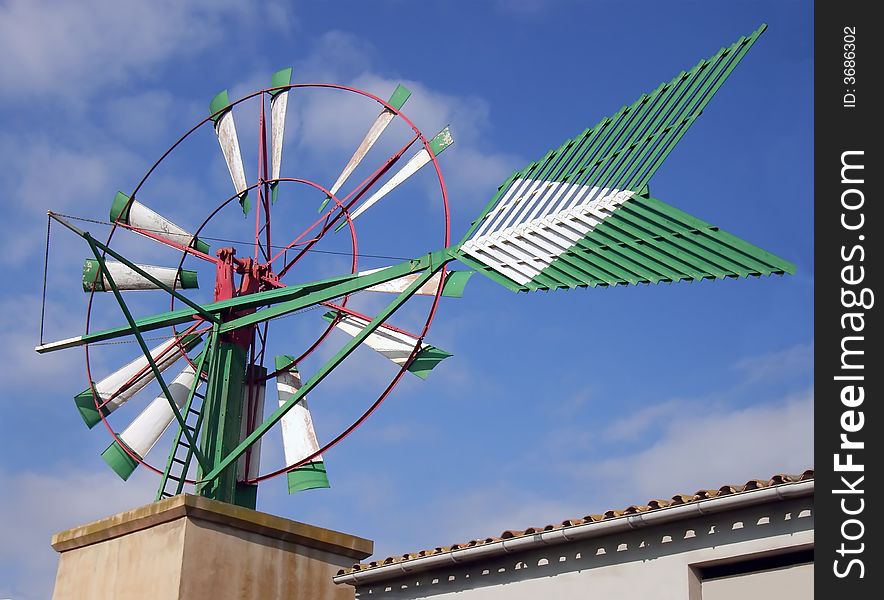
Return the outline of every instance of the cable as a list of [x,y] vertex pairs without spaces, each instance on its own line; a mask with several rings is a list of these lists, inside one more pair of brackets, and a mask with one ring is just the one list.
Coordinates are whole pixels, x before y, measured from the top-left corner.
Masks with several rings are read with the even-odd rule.
[[51,223],[52,219],[47,214],[47,229],[44,262],[44,269],[42,287],[41,318],[40,321],[40,344],[44,344],[44,326],[46,299],[46,295],[48,272],[48,263],[50,244]]
[[[107,226],[113,226],[115,223],[99,220],[58,213],[54,213],[64,218]],[[205,236],[200,235],[200,239],[235,244],[250,244],[253,242],[225,238]],[[370,258],[390,260],[407,260],[411,257],[404,257],[383,255],[361,254],[356,254],[361,258]],[[353,254],[348,252],[311,249],[307,251],[324,254],[350,256]],[[149,229],[142,228],[143,231],[154,233],[166,233],[163,230]],[[271,248],[283,249],[288,247],[279,245],[270,245]]]

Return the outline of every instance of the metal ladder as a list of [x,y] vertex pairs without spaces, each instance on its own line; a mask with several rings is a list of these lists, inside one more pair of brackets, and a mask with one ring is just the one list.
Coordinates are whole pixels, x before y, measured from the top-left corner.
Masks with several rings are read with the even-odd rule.
[[[194,455],[194,451],[183,434],[183,429],[179,426],[176,440],[171,449],[163,475],[162,483],[158,491],[156,500],[161,500],[181,493],[185,484],[186,475]],[[185,425],[193,438],[195,439],[200,428],[202,420],[202,406],[198,409],[192,406],[194,397],[204,401],[203,394],[194,393],[182,412],[185,419]],[[172,487],[175,491],[169,491]]]
[[[162,477],[162,481],[155,499],[157,501],[182,493],[190,464],[194,456],[194,448],[190,446],[184,433],[184,428],[179,424],[175,442],[171,448]],[[191,439],[196,440],[202,424],[205,396],[196,391],[204,381],[204,367],[207,352],[205,350],[197,360],[196,370],[198,374],[195,378],[181,413],[184,419],[184,425],[190,434]],[[195,399],[200,399],[200,407],[194,406]]]

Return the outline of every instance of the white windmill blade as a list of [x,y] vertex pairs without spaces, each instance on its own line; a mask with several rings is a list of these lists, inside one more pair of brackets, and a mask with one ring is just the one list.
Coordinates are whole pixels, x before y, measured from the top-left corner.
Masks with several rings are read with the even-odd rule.
[[[281,419],[282,435],[286,464],[293,464],[315,453],[320,449],[306,397],[302,397]],[[287,473],[289,493],[311,489],[330,487],[323,458],[319,454],[309,462]],[[301,387],[300,376],[293,356],[282,355],[274,357],[276,369],[286,369],[277,375],[278,406],[283,406]]]
[[141,230],[146,233],[178,245],[192,247],[206,255],[209,251],[210,246],[170,220],[154,211],[138,201],[118,191],[110,209],[110,220]]
[[[432,156],[437,156],[452,144],[454,140],[447,126],[429,142],[430,152],[424,147],[410,158],[407,163],[354,211],[350,213],[350,219],[353,220],[363,213],[432,160]],[[336,228],[336,232],[346,226],[347,222],[343,221]]]
[[[385,106],[373,123],[350,159],[329,191],[333,195],[337,193],[352,173],[358,166],[387,127],[397,114]],[[410,90],[399,84],[386,103],[396,110],[400,110],[411,94]],[[319,208],[320,213],[331,199],[327,196]]]
[[[248,366],[247,376],[242,385],[243,411],[241,421],[240,440],[244,440],[254,429],[255,425],[260,425],[263,420],[267,369],[255,364]],[[256,478],[259,474],[261,449],[261,438],[251,445],[237,461],[237,481],[242,482]],[[248,383],[248,372],[255,383],[251,395]],[[249,420],[249,415],[254,415],[254,421],[250,427]]]
[[[270,91],[271,99],[270,103],[271,111],[271,179],[276,180],[280,177],[287,105],[289,89],[275,89]],[[277,88],[291,84],[292,67],[288,67],[273,73],[271,87]],[[277,201],[278,189],[278,182],[274,182],[271,186],[271,194],[272,202]]]
[[[383,325],[367,336],[363,343],[367,346],[385,357],[400,367],[405,364],[414,349],[417,339],[401,331],[387,326]],[[432,369],[451,354],[427,343],[421,342],[417,355],[407,370],[422,379],[426,379]],[[369,324],[369,318],[344,313],[338,319],[334,326],[354,338],[359,333]],[[322,315],[325,320],[332,322],[339,313],[335,311],[331,311]]]
[[[87,426],[91,428],[101,421],[102,415],[106,416],[121,406],[140,390],[153,381],[155,377],[146,357],[142,355],[80,393],[74,397],[76,406]],[[151,350],[151,356],[160,372],[165,370],[201,341],[201,336],[197,334],[188,334],[180,338],[176,337],[169,338]],[[93,389],[100,402],[104,403],[100,410],[96,408],[93,396]]]
[[[468,281],[475,271],[446,271],[442,292],[442,296],[449,297],[462,297],[464,289]],[[367,288],[365,291],[401,294],[422,274],[414,273]],[[415,294],[422,295],[435,296],[443,273],[438,272],[416,291]],[[378,269],[374,269],[358,272],[357,276],[361,276],[381,271],[388,267],[383,267]]]
[[[137,266],[167,286],[174,289],[191,289],[198,288],[197,271],[139,264]],[[105,261],[105,265],[117,287],[121,291],[148,290],[163,289],[158,286],[134,270],[122,263],[111,261]],[[82,282],[84,292],[98,291],[104,292],[113,290],[106,275],[102,274],[98,260],[94,259],[86,259],[84,263]]]
[[227,90],[223,90],[214,97],[210,104],[209,112],[214,123],[214,128],[232,180],[236,194],[240,196],[239,200],[244,214],[249,213],[250,203],[246,189],[248,185],[246,180],[241,152],[236,130],[232,109]]
[[[134,453],[139,459],[143,459],[167,430],[175,418],[171,407],[165,395],[161,394],[154,399],[118,436],[119,441],[116,440],[102,452],[102,458],[123,480],[127,480],[140,463],[128,453]],[[172,381],[168,386],[171,396],[179,410],[183,409],[196,378],[196,371],[189,363]]]

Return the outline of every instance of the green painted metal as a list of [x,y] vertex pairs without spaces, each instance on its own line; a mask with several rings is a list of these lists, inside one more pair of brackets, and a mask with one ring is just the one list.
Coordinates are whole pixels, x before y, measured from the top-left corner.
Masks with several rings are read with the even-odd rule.
[[290,494],[311,489],[330,488],[325,465],[323,461],[312,461],[287,473],[288,494]]
[[399,111],[411,95],[411,91],[399,83],[387,103],[395,109]]
[[[103,245],[95,241],[88,232],[84,232],[84,236],[99,263],[104,276],[110,285],[114,295],[147,361],[150,366],[156,380],[160,386],[164,395],[168,402],[179,425],[184,426],[184,421],[164,380],[160,371],[152,357],[150,350],[147,346],[126,304],[111,275],[105,266],[104,259],[98,249]],[[195,453],[201,465],[205,465],[207,461],[200,451]],[[195,446],[195,440],[189,432],[185,434],[190,444]]]
[[[109,215],[111,222],[116,222],[119,218],[119,222],[124,224],[129,225],[129,214],[131,206],[130,199],[131,197],[118,190],[112,203]],[[208,255],[210,249],[210,245],[196,237],[191,245],[198,251]]]
[[[378,283],[397,278],[403,275],[419,271],[425,268],[423,260],[433,255],[428,255],[422,259],[407,261],[388,268],[383,271],[359,276],[355,276],[351,279],[299,298],[276,304],[265,309],[242,317],[225,322],[220,328],[221,333],[232,331],[239,328],[263,322],[269,319],[285,315],[304,308],[370,287],[365,283],[370,279],[376,279]],[[259,295],[253,294],[247,298]],[[431,258],[428,264],[432,264]],[[395,273],[395,277],[389,276]]]
[[88,388],[74,397],[75,405],[83,420],[90,429],[101,422],[101,415],[107,416],[108,413],[106,407],[100,410],[96,408],[92,389]]
[[[418,352],[407,370],[422,379],[426,379],[431,371],[444,359],[454,355],[429,344],[425,344]],[[339,313],[333,310],[323,314],[323,319],[331,323]],[[417,342],[417,338],[413,341]]]
[[[159,501],[164,497],[178,494],[182,492],[188,470],[194,455],[193,449],[187,442],[180,424],[171,447],[155,499]],[[200,431],[204,414],[204,410],[194,410],[193,403],[196,393],[201,381],[205,374],[205,367],[211,360],[213,350],[217,343],[217,327],[213,327],[213,331],[205,348],[194,360],[196,376],[190,389],[182,411],[185,417],[185,425],[190,415],[196,415],[196,421],[190,431],[195,434]],[[175,492],[171,494],[166,494],[166,488],[170,480],[175,480]],[[180,473],[177,477],[172,474],[172,470],[177,464],[181,464]],[[185,458],[178,459],[177,454],[180,447],[185,447]],[[175,462],[181,460],[180,463]]]
[[430,152],[435,156],[437,156],[446,149],[453,144],[453,139],[449,127],[447,126],[429,141]]
[[[203,410],[205,414],[203,422],[204,427],[200,437],[202,454],[209,458],[210,462],[199,469],[198,478],[205,482],[198,488],[201,495],[221,501],[237,504],[236,464],[231,462],[221,467],[220,460],[229,454],[239,444],[243,409],[243,399],[242,395],[247,359],[246,350],[238,344],[220,341],[208,369],[209,376]],[[204,476],[210,471],[214,474],[209,477]]]
[[[276,316],[364,289],[415,272],[452,260],[445,249],[413,259],[374,273],[359,276],[349,275],[247,295],[203,305],[199,310],[211,314],[213,319],[217,319],[216,315],[229,309],[246,309],[273,305],[293,298],[297,298],[283,308],[272,313],[265,311],[251,315],[246,324],[257,323]],[[49,347],[38,347],[37,352],[44,353],[109,340],[132,334],[134,327],[143,332],[194,321],[194,311],[186,308],[159,314],[137,320],[132,326],[123,326],[83,335]],[[225,331],[231,330],[227,323]]]
[[408,288],[386,307],[360,332],[345,344],[339,352],[332,357],[308,380],[301,387],[290,399],[277,409],[259,426],[249,435],[210,472],[204,475],[202,480],[211,482],[234,463],[252,444],[260,438],[287,413],[289,409],[314,388],[339,364],[348,356],[376,329],[406,301],[427,281],[446,264],[447,259],[432,265],[415,280]]
[[209,111],[212,121],[216,123],[225,113],[231,104],[229,97],[228,90],[225,89],[217,94],[211,101],[209,107]]
[[[547,281],[534,280],[535,289],[569,288],[598,285],[603,286],[732,278],[753,276],[795,274],[795,265],[654,198],[636,196],[625,203],[614,213],[550,265],[542,274],[551,278]],[[584,270],[585,276],[569,276],[568,266]]]
[[[327,476],[325,464],[322,460],[314,460],[287,473],[287,479],[288,493],[291,494],[301,491],[320,488],[329,488],[330,486]],[[296,357],[289,355],[277,355],[275,358],[275,369],[278,370],[286,369],[294,373],[298,372],[297,366],[293,364]]]
[[427,345],[419,351],[410,365],[407,370],[422,379],[426,379],[431,371],[444,359],[454,355],[431,345]]
[[[729,47],[723,48],[710,59],[701,61],[688,72],[683,72],[667,83],[663,83],[651,93],[643,95],[631,105],[623,107],[616,113],[533,162],[510,178],[546,179],[571,183],[637,191],[644,186],[687,129],[700,114],[719,88],[767,26],[763,25],[748,37],[742,37]],[[499,197],[498,193],[486,207],[485,214],[492,209]]]
[[[559,255],[545,257],[548,266],[522,285],[452,247],[370,274],[338,277],[291,287],[266,291],[200,306],[189,302],[167,286],[160,286],[189,307],[135,320],[126,307],[99,250],[135,267],[85,234],[95,257],[84,266],[83,287],[91,289],[106,277],[129,325],[90,334],[48,349],[59,349],[134,334],[178,421],[178,442],[188,447],[187,465],[195,455],[199,463],[197,489],[203,496],[254,508],[257,488],[236,482],[236,464],[240,457],[448,262],[457,259],[515,291],[545,290],[759,276],[795,272],[794,265],[648,195],[648,182],[765,28],[761,27],[652,91],[508,177],[460,242],[468,241],[492,214],[505,193],[520,180],[544,182],[540,190],[554,183],[632,191],[632,197],[598,217],[604,219]],[[246,349],[220,336],[413,273],[419,276],[303,384],[297,392],[243,439],[241,428],[244,404],[242,390],[249,373]],[[196,315],[213,324],[211,341],[197,359],[199,373],[208,372],[206,397],[195,428],[182,418],[142,337],[142,332],[196,320]],[[323,461],[314,461],[288,473],[289,492],[329,486]],[[450,353],[427,344],[415,353],[406,369],[422,379]],[[111,444],[101,456],[125,480],[137,465],[119,443]],[[460,297],[473,271],[447,272],[441,294]],[[90,388],[76,397],[77,406],[87,423],[100,421]],[[209,113],[216,124],[231,108],[226,89],[212,100]],[[119,192],[111,208],[111,220],[129,220],[129,198]],[[427,144],[435,157],[453,143],[448,126]],[[179,479],[170,476],[176,447],[172,447],[157,498],[162,497],[168,481],[174,480],[180,493],[187,466]],[[398,111],[412,93],[399,84],[387,103]],[[272,86],[278,88],[291,84],[291,67],[273,73]],[[200,377],[196,377],[185,404],[185,415],[190,414]],[[238,312],[239,316],[222,323],[222,313]],[[272,98],[284,90],[269,90]],[[261,308],[248,315],[239,312]],[[199,447],[194,434],[201,432]]]
[[458,298],[462,297],[466,286],[469,280],[475,273],[475,271],[469,270],[460,270],[456,271],[447,271],[442,291],[442,295],[446,297],[453,297]]
[[[271,87],[276,88],[287,86],[291,84],[293,70],[291,66],[277,71],[271,76]],[[286,90],[284,89],[275,89],[269,91],[270,96],[274,96]]]
[[119,221],[128,225],[129,219],[130,197],[119,190],[116,194],[112,203],[109,215],[111,223]]
[[123,449],[122,442],[115,441],[102,452],[101,457],[114,471],[123,481],[127,480],[137,467],[139,463],[134,459]]
[[481,272],[484,276],[514,292],[521,292],[528,291],[528,287],[519,284],[489,268],[482,263],[465,254],[458,252],[455,248],[451,250],[451,257],[472,268],[477,272]]
[[[239,506],[250,508],[254,510],[256,508],[258,485],[255,483],[249,483],[242,481],[237,481],[233,503]],[[246,366],[244,383],[249,382],[266,382],[267,374],[267,369],[260,365],[252,364]],[[240,424],[236,431],[231,433],[237,443],[241,440],[243,433],[249,431]],[[241,419],[246,419],[247,417],[245,410],[248,405],[248,399],[243,395],[240,400],[244,409]],[[235,463],[232,468],[235,474],[238,468]],[[263,418],[263,414],[257,414],[257,419]]]
[[[77,409],[89,429],[101,422],[101,415],[107,416],[109,412],[104,406],[99,410],[95,405],[93,389],[90,387],[77,394],[74,398],[75,404]],[[202,336],[195,334],[189,334],[181,337],[180,342],[186,352],[192,349],[201,342]]]
[[637,100],[513,174],[505,181],[463,238],[461,244],[471,238],[500,201],[503,193],[519,180],[545,181],[632,191],[635,196],[527,284],[521,285],[462,252],[454,252],[458,259],[514,291],[539,290],[792,273],[794,265],[720,230],[646,195],[649,180],[737,65],[767,27],[762,24],[755,32],[738,40]]
[[[183,295],[179,293],[173,288],[160,281],[152,275],[147,272],[138,265],[130,261],[106,245],[92,238],[87,232],[83,236],[94,249],[99,249],[116,259],[161,289],[164,290],[189,307],[194,310],[205,319],[212,322],[217,322],[220,320],[218,316],[206,310],[200,305]],[[98,260],[101,266],[101,270],[106,272],[106,277],[110,283],[112,278],[104,267],[104,261],[103,257]],[[116,293],[116,288],[113,286]]]
[[[94,290],[101,292],[109,291],[106,287],[100,275],[100,270],[98,262],[94,259],[85,259],[83,268],[82,285],[84,292],[90,292]],[[184,289],[198,289],[198,283],[197,272],[193,270],[179,269],[178,276],[179,288]]]
[[[291,84],[292,76],[292,67],[287,67],[276,72],[272,75],[271,82],[271,86],[275,88],[283,88],[281,89],[273,89],[269,91],[271,98],[275,97],[279,94],[288,90],[287,86]],[[275,181],[270,184],[271,198],[271,202],[274,203],[278,200],[279,182]]]

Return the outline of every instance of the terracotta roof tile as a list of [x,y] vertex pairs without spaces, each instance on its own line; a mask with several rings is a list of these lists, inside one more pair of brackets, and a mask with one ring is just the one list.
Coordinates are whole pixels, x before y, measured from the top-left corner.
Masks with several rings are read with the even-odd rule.
[[693,501],[697,498],[692,495],[677,494],[677,495],[672,496],[671,501],[671,505],[678,505],[688,503]]
[[685,504],[724,495],[735,494],[782,484],[810,480],[814,479],[814,469],[809,469],[800,474],[775,474],[768,480],[753,479],[748,481],[743,485],[724,485],[717,489],[702,489],[691,495],[677,494],[668,499],[651,499],[644,505],[632,505],[621,510],[611,509],[602,514],[590,514],[582,518],[565,519],[557,525],[551,524],[541,527],[532,527],[522,530],[513,529],[502,532],[499,537],[489,537],[482,539],[475,539],[465,543],[442,546],[374,561],[354,564],[351,568],[338,570],[338,575],[374,568],[381,566],[471,547],[562,528],[586,524],[627,515],[662,509],[671,506]]

